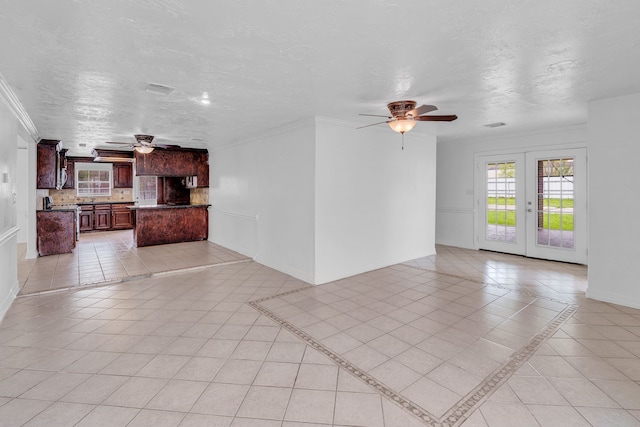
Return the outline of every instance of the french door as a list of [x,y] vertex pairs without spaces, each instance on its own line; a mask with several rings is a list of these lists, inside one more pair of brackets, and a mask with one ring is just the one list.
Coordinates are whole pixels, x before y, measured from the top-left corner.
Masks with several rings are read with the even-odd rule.
[[586,149],[575,149],[535,151],[523,153],[478,156],[478,220],[477,235],[479,248],[546,259],[587,264],[587,238],[586,209],[587,205],[586,168]]

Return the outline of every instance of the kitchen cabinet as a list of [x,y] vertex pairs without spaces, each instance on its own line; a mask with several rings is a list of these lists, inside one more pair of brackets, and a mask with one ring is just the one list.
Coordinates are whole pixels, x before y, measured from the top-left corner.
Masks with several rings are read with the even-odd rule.
[[147,154],[143,154],[136,151],[134,155],[136,162],[136,174],[140,176],[169,176],[180,177],[197,175],[197,166],[194,160],[194,155],[192,150],[184,149],[156,149],[152,152]]
[[133,188],[133,171],[131,163],[113,163],[113,188]]
[[75,211],[70,208],[65,210],[49,210],[36,212],[37,249],[39,256],[67,253],[72,252],[75,247],[76,242],[75,237]]
[[79,226],[80,232],[91,231],[94,229],[94,212],[93,205],[82,205],[78,216]]
[[94,231],[104,231],[120,229],[129,229],[133,228],[134,224],[135,213],[126,206],[133,206],[133,203],[118,203],[108,204],[86,204],[80,205],[82,211],[79,213],[80,229],[81,232]]
[[102,204],[100,205],[94,205],[94,230],[106,230],[111,229],[111,204]]
[[50,140],[42,139],[37,145],[37,178],[36,183],[37,189],[55,189],[57,184],[58,174],[58,152],[60,149],[60,141],[56,140]]
[[187,177],[188,176],[197,176],[197,187],[209,187],[209,174],[208,151],[205,149],[188,149],[155,149],[152,153],[145,154],[134,152],[136,163],[136,175],[141,176]]
[[134,206],[133,202],[126,204],[113,204],[112,207],[112,225],[111,223],[113,229],[128,229],[133,228],[134,224],[134,212],[127,206]]
[[75,187],[75,163],[72,159],[68,158],[66,160],[66,168],[67,178],[62,188],[65,189],[74,189]]
[[207,150],[201,150],[196,153],[197,175],[197,188],[209,187],[209,156]]
[[156,206],[137,206],[133,208],[136,212],[136,218],[133,232],[135,245],[139,247],[172,243],[204,240],[208,238],[208,205],[199,205],[177,206],[160,205]]
[[66,155],[67,149],[63,149],[59,140],[50,140],[42,139],[37,145],[37,166],[36,189],[62,189],[66,181]]

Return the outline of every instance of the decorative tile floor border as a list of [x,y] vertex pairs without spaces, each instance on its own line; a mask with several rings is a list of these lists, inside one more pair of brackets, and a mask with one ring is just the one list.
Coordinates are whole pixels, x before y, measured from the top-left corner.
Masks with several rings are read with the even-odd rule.
[[479,280],[451,274],[439,272],[409,265],[403,264],[403,266],[480,283],[484,285],[507,290],[524,295],[567,305],[564,309],[524,346],[515,352],[492,373],[487,376],[478,386],[454,405],[440,418],[433,415],[415,403],[406,398],[339,355],[296,326],[279,317],[260,304],[267,301],[311,289],[307,288],[298,289],[248,302],[249,305],[281,326],[315,349],[321,352],[339,366],[389,400],[414,416],[427,425],[434,427],[455,427],[461,425],[495,390],[512,376],[522,364],[526,362],[545,341],[552,336],[573,313],[577,310],[577,306],[560,300],[539,295],[527,290],[516,290],[498,285],[485,283]]

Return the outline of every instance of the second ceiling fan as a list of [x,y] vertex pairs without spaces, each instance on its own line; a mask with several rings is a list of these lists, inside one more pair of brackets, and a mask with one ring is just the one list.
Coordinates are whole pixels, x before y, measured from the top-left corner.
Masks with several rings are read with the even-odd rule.
[[437,110],[437,107],[433,105],[422,105],[416,108],[416,102],[411,100],[405,100],[401,101],[397,101],[386,104],[391,116],[367,114],[359,114],[363,116],[386,117],[388,120],[359,127],[358,129],[371,126],[387,123],[392,130],[402,134],[413,129],[418,121],[445,121],[450,122],[457,119],[457,115],[425,115],[428,113]]
[[180,145],[165,144],[161,144],[153,143],[154,136],[150,135],[139,134],[135,134],[134,137],[136,139],[135,143],[108,141],[105,143],[112,144],[127,145],[140,153],[147,154],[151,152],[156,148],[180,148]]

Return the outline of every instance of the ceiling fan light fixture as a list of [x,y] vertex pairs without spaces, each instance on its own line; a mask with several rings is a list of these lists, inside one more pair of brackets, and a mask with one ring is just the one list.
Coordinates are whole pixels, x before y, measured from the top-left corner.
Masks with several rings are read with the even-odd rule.
[[143,154],[148,154],[154,151],[154,147],[150,146],[142,145],[144,146],[135,146],[134,149],[136,151]]
[[415,127],[416,121],[411,118],[398,118],[388,122],[389,127],[394,131],[403,134],[411,130]]
[[208,92],[204,91],[200,99],[200,103],[204,105],[209,105],[210,103],[209,95]]

